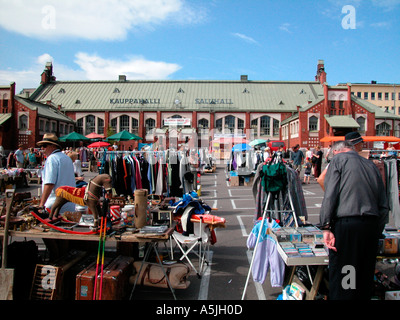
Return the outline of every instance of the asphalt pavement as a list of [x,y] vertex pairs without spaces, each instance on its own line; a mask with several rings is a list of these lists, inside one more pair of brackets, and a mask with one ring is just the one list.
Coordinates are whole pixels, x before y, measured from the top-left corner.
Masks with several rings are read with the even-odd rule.
[[[206,300],[210,301],[229,300],[241,300],[249,270],[252,252],[247,249],[246,242],[253,226],[253,220],[255,208],[255,203],[250,186],[230,186],[225,165],[219,164],[215,173],[206,173],[201,176],[201,197],[210,207],[218,209],[211,213],[227,219],[226,228],[216,228],[217,242],[210,247],[209,264],[205,269],[203,276],[199,279],[193,272],[189,277],[190,284],[188,288],[175,290],[176,300]],[[319,220],[319,212],[323,197],[323,191],[314,179],[310,179],[312,183],[303,185],[303,189],[308,215],[308,223],[317,224]],[[251,276],[249,281],[244,300],[275,300],[282,291],[281,287],[271,287],[269,273],[264,283],[255,283]],[[145,300],[173,300],[170,290],[138,286],[135,291],[132,299]],[[28,188],[15,190],[19,192],[30,191],[32,196],[36,196],[40,185],[31,183]],[[86,181],[98,174],[85,171]],[[159,247],[161,251],[169,249],[166,247]]]

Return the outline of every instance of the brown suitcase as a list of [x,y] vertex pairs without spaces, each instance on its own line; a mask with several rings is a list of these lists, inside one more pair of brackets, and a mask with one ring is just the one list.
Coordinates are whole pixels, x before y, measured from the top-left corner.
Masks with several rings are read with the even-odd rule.
[[67,272],[86,256],[87,252],[76,250],[71,250],[70,252],[57,260],[51,265],[47,265],[37,264],[36,267],[30,295],[30,300],[63,300],[65,295],[65,287],[64,278]]
[[[104,269],[103,276],[102,287],[101,300],[123,300],[127,295],[129,287],[129,278],[133,272],[133,264],[134,258],[120,255],[116,258]],[[97,290],[98,294],[98,297],[100,297],[100,285]]]
[[[93,296],[95,280],[96,271],[97,259],[88,266],[88,267],[84,269],[79,273],[77,274],[76,279],[75,300],[93,300]],[[109,257],[104,257],[103,274],[105,269],[109,265],[112,260],[113,259]],[[101,270],[101,260],[98,270],[99,274]],[[99,286],[100,282],[99,280],[96,285]]]

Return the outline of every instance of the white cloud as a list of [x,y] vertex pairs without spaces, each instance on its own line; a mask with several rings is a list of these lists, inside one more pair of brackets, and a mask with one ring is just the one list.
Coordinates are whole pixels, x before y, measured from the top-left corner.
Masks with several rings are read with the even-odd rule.
[[284,23],[280,25],[279,28],[282,31],[289,32],[287,33],[292,33],[290,29],[291,28],[291,24],[289,23]]
[[372,0],[373,5],[384,8],[385,11],[390,11],[394,9],[398,6],[400,5],[400,0]]
[[382,21],[384,22],[377,22],[369,24],[373,27],[378,28],[389,28],[391,25],[391,23],[387,21]]
[[41,75],[47,62],[53,62],[53,71],[57,80],[65,81],[70,80],[117,80],[119,75],[126,75],[128,80],[144,80],[149,79],[160,80],[165,79],[181,68],[178,64],[147,60],[142,57],[132,57],[125,61],[108,59],[105,59],[97,55],[80,52],[75,55],[75,62],[79,68],[75,69],[57,62],[53,58],[50,54],[46,53],[36,58],[30,66],[23,70],[14,70],[10,69],[4,70],[0,70],[0,85],[7,85],[12,82],[16,82],[16,92],[18,93],[25,88],[36,88],[40,85]]
[[58,39],[66,37],[96,40],[121,40],[126,38],[129,31],[145,28],[168,22],[183,23],[194,23],[204,18],[204,11],[195,9],[186,4],[184,0],[116,0],[69,0],[65,1],[53,0],[31,0],[27,1],[21,0],[0,0],[0,27],[27,36],[42,39]]
[[140,56],[131,58],[125,61],[106,59],[104,59],[96,55],[92,55],[81,52],[76,55],[75,63],[79,65],[84,72],[88,80],[117,80],[119,75],[126,75],[128,80],[143,79],[163,79],[182,68],[176,64],[157,61],[150,61]]
[[249,43],[258,44],[258,42],[254,39],[250,37],[240,33],[232,33],[232,35],[245,41]]

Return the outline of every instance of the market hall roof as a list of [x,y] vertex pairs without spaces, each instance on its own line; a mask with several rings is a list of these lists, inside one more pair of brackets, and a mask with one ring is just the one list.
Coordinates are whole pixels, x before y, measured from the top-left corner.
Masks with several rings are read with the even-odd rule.
[[44,103],[51,101],[53,105],[62,105],[62,111],[118,111],[157,110],[161,107],[163,111],[182,111],[186,110],[223,111],[284,112],[297,112],[297,106],[320,99],[323,95],[323,86],[317,81],[245,81],[241,80],[235,81],[191,80],[127,81],[122,81],[54,81],[40,86],[31,96],[34,101]]

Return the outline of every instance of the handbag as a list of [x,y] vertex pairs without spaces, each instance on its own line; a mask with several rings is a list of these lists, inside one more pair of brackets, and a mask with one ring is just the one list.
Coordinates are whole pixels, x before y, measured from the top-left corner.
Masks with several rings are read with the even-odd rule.
[[313,155],[311,159],[312,164],[316,164],[317,161],[317,157]]
[[[133,285],[137,277],[139,277],[137,283],[143,286],[147,286],[163,288],[168,288],[168,283],[165,277],[165,275],[160,265],[158,264],[146,262],[143,265],[140,275],[138,274],[141,266],[142,262],[138,261],[133,263],[136,270],[136,274],[130,277],[130,283]],[[177,289],[186,289],[191,284],[187,279],[191,270],[190,267],[183,263],[176,263],[171,265],[163,265],[166,274],[168,278],[172,288]]]

